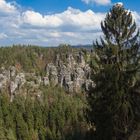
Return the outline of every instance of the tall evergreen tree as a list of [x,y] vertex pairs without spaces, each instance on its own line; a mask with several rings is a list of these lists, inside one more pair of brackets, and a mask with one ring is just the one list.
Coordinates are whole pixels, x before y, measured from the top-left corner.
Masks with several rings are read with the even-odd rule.
[[96,83],[96,87],[93,91],[89,93],[88,99],[91,109],[89,112],[89,119],[91,123],[95,122],[96,128],[96,138],[99,140],[123,140],[128,139],[129,134],[131,133],[134,128],[135,120],[136,119],[135,110],[136,106],[134,105],[134,101],[132,97],[134,92],[133,92],[137,83],[136,78],[139,68],[139,62],[140,58],[139,51],[139,32],[137,28],[136,29],[136,24],[132,16],[132,13],[124,8],[123,4],[117,2],[106,16],[105,20],[101,23],[101,27],[104,34],[104,38],[101,38],[100,42],[96,41],[94,44],[95,48],[95,58],[98,65],[98,70],[96,66],[96,74],[93,76]]

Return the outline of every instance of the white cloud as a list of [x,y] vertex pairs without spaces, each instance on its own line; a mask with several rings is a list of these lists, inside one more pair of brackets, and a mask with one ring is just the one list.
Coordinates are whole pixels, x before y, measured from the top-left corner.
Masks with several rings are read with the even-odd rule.
[[111,0],[81,0],[87,4],[95,3],[99,5],[107,5],[111,4]]
[[22,36],[19,38],[26,38],[26,41],[24,41],[25,43],[28,39],[28,43],[34,44],[35,43],[40,44],[57,45],[62,43],[79,44],[87,44],[92,43],[93,39],[98,36],[98,32],[100,32],[100,24],[101,20],[105,17],[105,13],[96,13],[91,10],[83,11],[82,11],[78,9],[74,9],[70,7],[69,7],[64,11],[65,12],[48,15],[43,15],[37,12],[29,10],[26,11],[21,14],[21,18],[22,24],[20,24],[20,32],[24,32],[24,34],[18,36]]
[[8,37],[5,33],[0,33],[0,39],[4,39]]
[[58,19],[60,18],[54,15],[50,15],[44,16],[37,12],[33,11],[25,11],[23,14],[23,22],[34,26],[41,26],[45,27],[43,26],[51,27],[49,26],[54,27],[56,27],[60,25],[61,25],[62,22],[61,19]]
[[134,19],[139,27],[140,27],[140,13],[136,12],[137,11],[132,11],[132,14]]
[[[78,9],[75,9],[71,7],[69,7],[64,11],[60,13],[42,15],[42,14],[36,11],[32,10],[25,10],[17,8],[17,6],[7,2],[3,0],[0,0],[0,45],[22,44],[30,44],[47,46],[50,45],[58,45],[62,43],[77,44],[87,44],[92,43],[94,39],[98,38],[101,34],[102,35],[100,27],[100,23],[103,19],[104,21],[105,13],[94,12],[93,10],[82,11]],[[140,25],[140,14],[136,12],[132,12],[138,24]]]
[[8,2],[7,2],[4,0],[0,0],[0,12],[3,13],[15,13],[17,11],[16,7],[12,4]]
[[62,30],[72,30],[72,27],[76,32],[76,30],[80,30],[84,31],[89,30],[97,30],[100,28],[100,24],[101,20],[105,17],[105,14],[103,13],[95,13],[91,10],[86,10],[88,11],[83,12],[77,9],[74,9],[70,7],[67,10],[61,13],[59,13],[51,15],[44,15],[44,16],[39,13],[32,11],[27,11],[23,13],[23,22],[24,24],[28,24],[31,26],[41,27],[50,28],[55,28],[56,30],[56,27]]

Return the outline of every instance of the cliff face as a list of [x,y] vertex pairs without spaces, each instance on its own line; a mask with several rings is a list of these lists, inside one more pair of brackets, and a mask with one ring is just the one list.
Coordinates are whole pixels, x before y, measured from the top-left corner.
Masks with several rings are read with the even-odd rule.
[[33,94],[37,96],[41,96],[41,92],[38,88],[42,85],[47,86],[54,86],[54,87],[58,85],[64,88],[67,92],[71,93],[72,92],[80,92],[84,90],[88,91],[91,86],[94,86],[94,82],[90,79],[91,71],[90,65],[86,63],[84,57],[81,52],[77,54],[73,55],[74,54],[67,54],[65,58],[66,58],[65,61],[60,59],[60,55],[58,54],[54,63],[49,63],[46,65],[45,72],[45,76],[42,77],[33,73],[27,73],[19,71],[13,66],[11,66],[7,69],[6,70],[3,66],[0,70],[0,89],[2,93],[6,91],[11,95],[11,102],[15,94],[19,94],[21,93],[25,95],[28,94]]
[[85,60],[82,54],[79,53],[75,60],[72,54],[68,54],[66,58],[66,62],[64,63],[59,57],[59,55],[57,55],[56,63],[55,64],[51,63],[47,65],[46,70],[47,75],[46,80],[48,76],[48,81],[44,83],[50,84],[49,83],[54,85],[54,86],[59,84],[60,86],[65,88],[66,91],[71,92],[78,92],[82,90],[82,89],[87,90],[89,90],[90,86],[94,86],[94,84],[92,80],[90,78],[91,73],[91,69],[88,64],[86,64]]

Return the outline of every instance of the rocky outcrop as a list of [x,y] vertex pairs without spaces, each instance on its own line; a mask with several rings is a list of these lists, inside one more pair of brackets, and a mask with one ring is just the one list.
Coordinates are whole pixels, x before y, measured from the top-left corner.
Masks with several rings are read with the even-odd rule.
[[10,94],[14,94],[15,91],[20,88],[24,85],[26,81],[25,78],[25,74],[24,73],[20,73],[16,75],[15,79],[10,81]]
[[84,89],[85,90],[89,90],[90,85],[91,86],[94,86],[94,82],[90,79],[91,69],[89,65],[87,64],[86,63],[84,58],[82,54],[83,53],[79,53],[78,55],[77,53],[76,60],[72,54],[67,54],[66,57],[66,62],[60,59],[59,55],[57,55],[56,63],[49,63],[46,67],[46,79],[48,79],[44,81],[44,85],[49,85],[50,82],[53,86],[59,85],[62,87],[64,87],[66,91],[71,92],[79,92]]
[[[37,87],[39,87],[40,84],[41,86],[42,80],[41,76],[34,76],[36,75],[31,73],[17,72],[17,71],[15,67],[13,65],[11,68],[11,66],[7,69],[3,67],[0,70],[0,89],[1,93],[5,93],[5,92],[9,94],[11,98],[11,102],[12,101],[15,95],[20,93],[20,90],[23,88],[28,89],[28,87],[31,91],[31,89],[35,89],[35,85]],[[26,93],[22,91],[22,94],[27,94],[27,91]]]
[[51,63],[49,65],[48,63],[46,70],[49,81],[49,83],[52,83],[55,87],[58,83],[58,74],[56,66]]
[[39,98],[41,92],[38,88],[42,85],[47,86],[54,86],[54,87],[58,85],[62,87],[68,92],[70,93],[75,92],[80,92],[84,90],[88,91],[89,90],[91,86],[95,86],[93,81],[90,78],[91,73],[91,69],[89,65],[85,62],[84,55],[83,57],[82,53],[79,53],[74,55],[72,54],[66,54],[65,58],[65,62],[63,59],[60,59],[60,55],[57,55],[56,59],[54,63],[48,63],[45,70],[46,75],[43,77],[39,76],[34,73],[29,73],[21,72],[17,71],[15,67],[11,66],[7,69],[3,67],[0,70],[0,90],[1,92],[5,91],[9,92],[9,94],[11,97],[11,102],[15,95],[19,93],[20,89],[24,88],[25,90],[20,93],[25,94],[34,94],[38,96]]

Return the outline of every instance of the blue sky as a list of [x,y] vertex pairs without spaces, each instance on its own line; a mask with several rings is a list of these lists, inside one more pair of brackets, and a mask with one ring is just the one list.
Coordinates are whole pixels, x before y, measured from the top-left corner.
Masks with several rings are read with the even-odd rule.
[[[33,8],[34,10],[43,13],[41,14],[46,14],[52,12],[62,12],[68,8],[66,7],[70,7],[69,6],[77,9],[86,10],[91,9],[95,11],[99,11],[99,12],[103,11],[105,12],[110,8],[111,4],[108,4],[104,6],[105,5],[98,5],[100,4],[93,2],[95,3],[86,4],[81,0],[16,0],[16,2],[22,6],[29,8]],[[119,2],[123,2],[125,6],[126,7],[132,10],[140,11],[139,4],[140,6],[140,0],[123,0],[119,1],[115,0],[112,0],[111,3],[113,4]],[[100,1],[102,0],[98,0]]]
[[140,0],[134,0],[136,1],[128,0],[123,0],[119,1],[115,0],[0,0],[0,45],[2,46],[16,44],[29,44],[45,46],[55,46],[63,43],[75,45],[80,44],[91,44],[93,41],[95,39],[102,35],[100,27],[100,23],[104,18],[107,12],[112,6],[114,4],[118,2],[122,2],[126,8],[131,10],[136,21],[138,26],[140,26],[140,10],[139,6],[140,4]]

